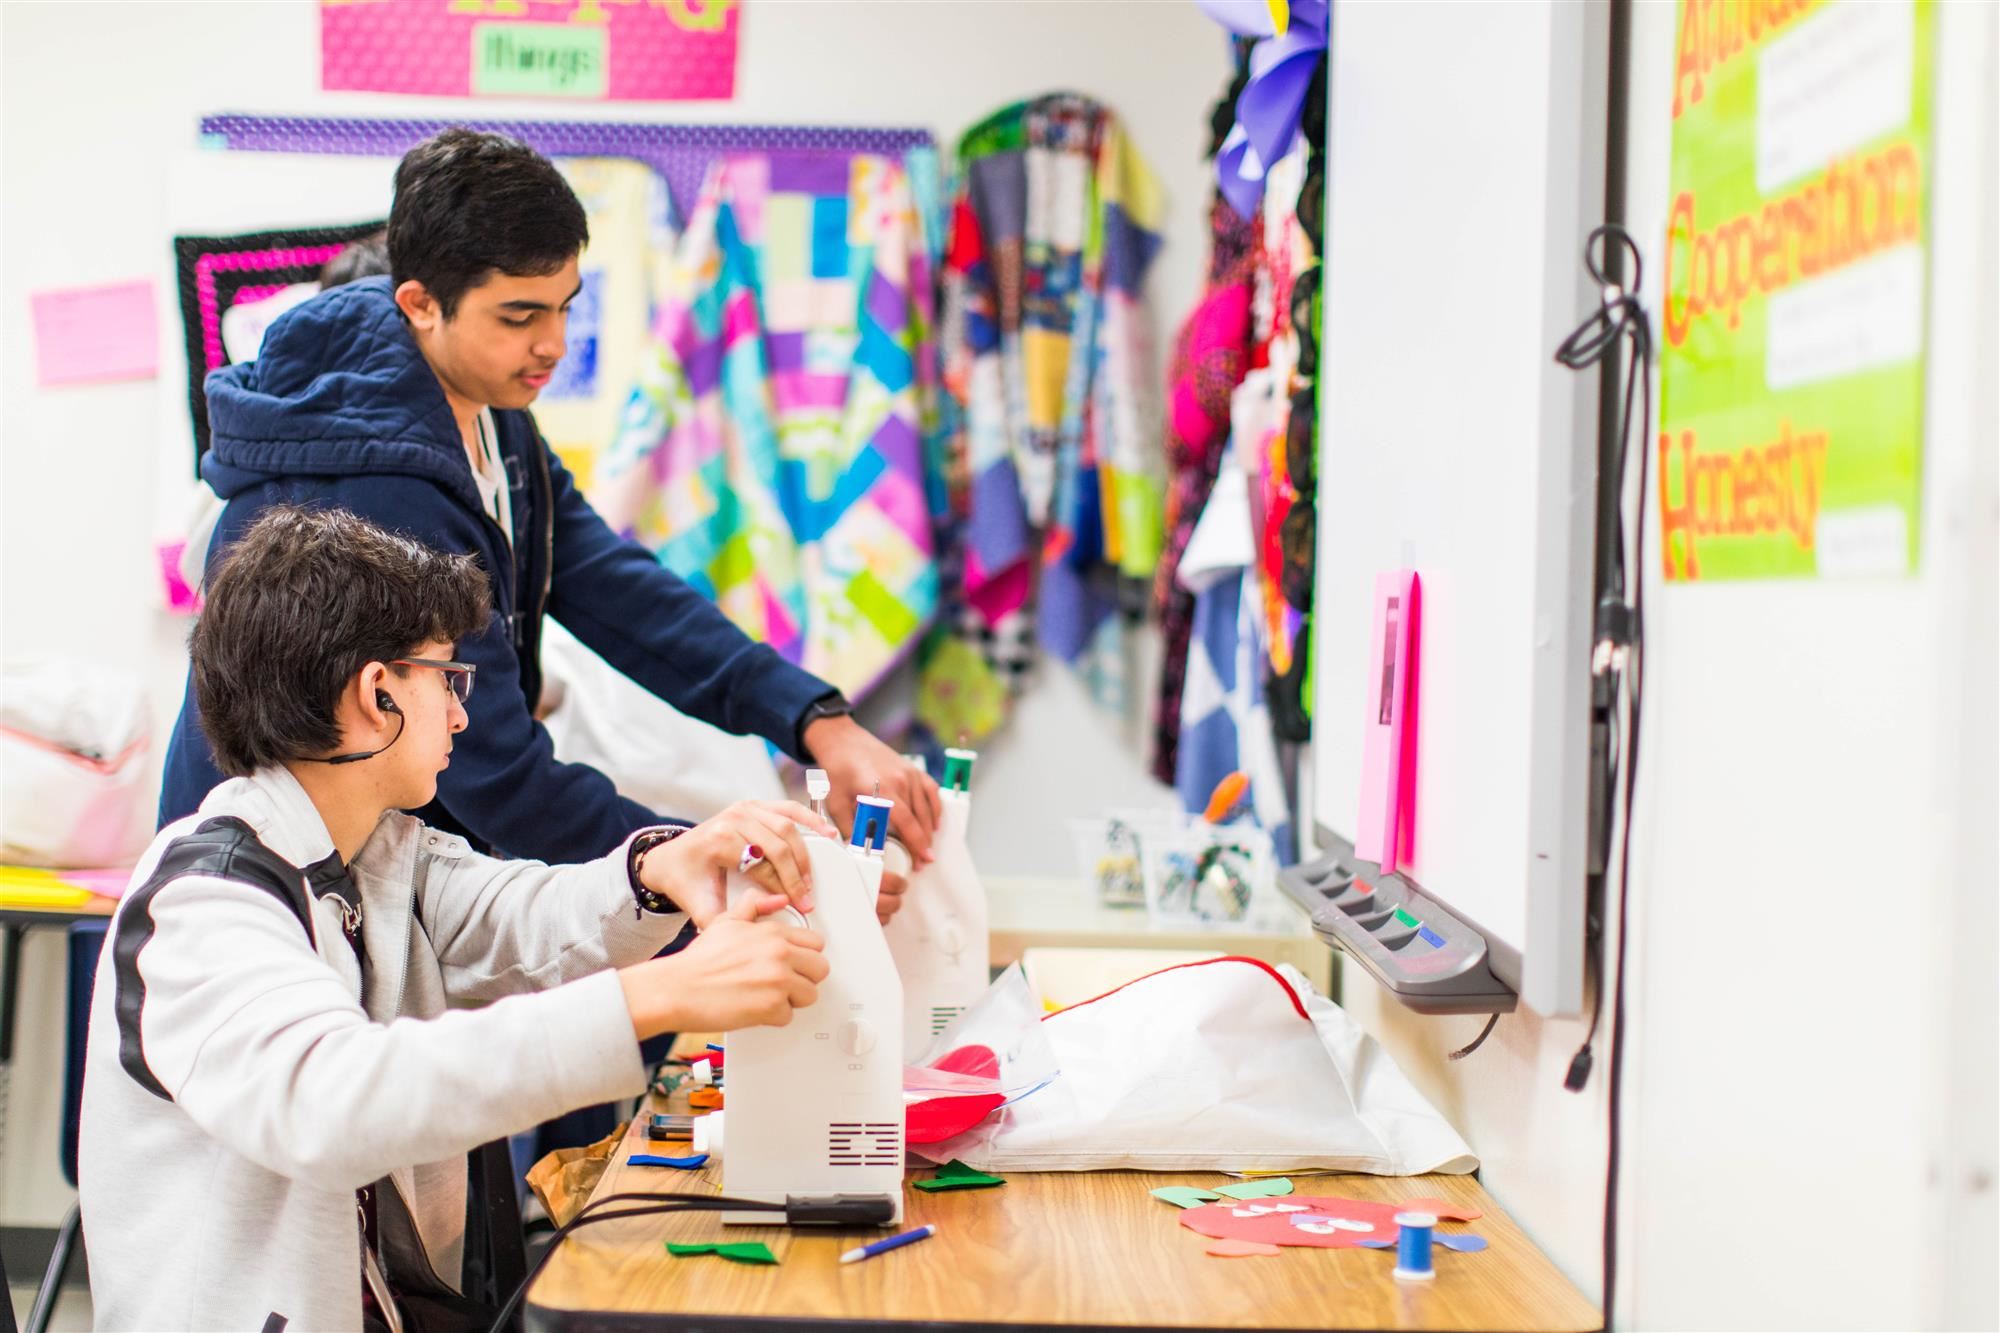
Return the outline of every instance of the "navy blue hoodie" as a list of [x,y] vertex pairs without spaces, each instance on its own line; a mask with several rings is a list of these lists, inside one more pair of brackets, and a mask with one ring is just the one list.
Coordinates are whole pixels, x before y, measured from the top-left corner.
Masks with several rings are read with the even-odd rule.
[[[444,551],[475,554],[489,575],[494,614],[485,632],[458,644],[458,657],[479,667],[464,731],[425,822],[463,832],[503,853],[563,864],[601,856],[637,828],[661,822],[661,815],[618,795],[609,779],[590,767],[559,762],[531,707],[541,690],[538,653],[543,615],[550,614],[619,670],[684,712],[733,733],[760,735],[797,757],[799,727],[810,704],[834,690],[744,635],[713,606],[639,546],[614,534],[581,496],[525,411],[493,411],[510,487],[514,546],[482,507],[455,417],[392,298],[389,278],[373,278],[339,287],[291,311],[270,328],[258,359],[215,372],[206,383],[213,440],[201,473],[226,504],[207,558],[212,562],[271,503],[334,505]],[[199,723],[191,684],[168,749],[160,809],[161,824],[191,813],[220,778]]]

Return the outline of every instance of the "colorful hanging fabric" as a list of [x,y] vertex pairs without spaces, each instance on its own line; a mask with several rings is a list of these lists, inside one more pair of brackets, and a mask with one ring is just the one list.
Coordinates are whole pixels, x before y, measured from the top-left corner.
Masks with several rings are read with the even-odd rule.
[[1301,344],[1290,317],[1296,278],[1312,264],[1311,246],[1297,220],[1296,207],[1306,161],[1302,144],[1268,171],[1260,224],[1263,230],[1263,259],[1257,272],[1254,325],[1257,361],[1265,368],[1239,394],[1236,411],[1248,452],[1258,461],[1260,533],[1256,580],[1270,671],[1280,677],[1292,672],[1295,643],[1306,608],[1295,606],[1285,596],[1286,545],[1284,535],[1290,514],[1302,495],[1295,477],[1304,463],[1305,494],[1310,494],[1313,430],[1311,388],[1304,386],[1305,409],[1294,421],[1293,402]]
[[1252,591],[1256,546],[1249,480],[1242,455],[1231,447],[1175,575],[1193,602],[1192,628],[1180,714],[1183,725],[1176,757],[1175,786],[1188,813],[1202,812],[1219,782],[1231,772],[1243,771],[1250,779],[1248,802],[1254,819],[1271,834],[1282,864],[1293,860],[1289,805],[1264,697],[1262,624]]
[[1260,462],[1260,549],[1257,574],[1268,666],[1267,698],[1278,739],[1299,742],[1309,738],[1310,687],[1307,678],[1316,530],[1316,402],[1318,269],[1311,234],[1318,188],[1311,169],[1316,143],[1323,140],[1323,116],[1310,115],[1302,141],[1267,173],[1263,199],[1264,259],[1258,274],[1256,329],[1258,357],[1270,370],[1257,402],[1239,406],[1257,432],[1250,444]]
[[[1142,284],[1160,244],[1162,198],[1156,181],[1108,110],[1080,96],[1052,95],[1006,108],[970,131],[960,143],[944,270],[943,381],[949,397],[956,631],[979,655],[928,649],[926,695],[933,698],[989,697],[994,684],[1016,689],[1039,644],[1068,662],[1105,652],[1119,602],[1118,581],[1150,578],[1160,554],[1161,486],[1143,322]],[[920,718],[936,730],[965,722],[920,707]]]
[[579,292],[571,305],[566,330],[567,351],[535,405],[536,424],[586,494],[592,489],[592,473],[603,444],[616,435],[627,395],[650,348],[649,328],[655,305],[656,255],[671,252],[671,208],[664,179],[644,163],[620,158],[563,158],[557,165],[585,208],[590,238],[579,264]]
[[1211,246],[1206,289],[1180,330],[1169,375],[1166,447],[1172,479],[1167,501],[1165,554],[1157,572],[1154,595],[1162,619],[1163,653],[1161,683],[1157,703],[1153,757],[1154,773],[1162,782],[1174,782],[1184,676],[1194,608],[1192,596],[1175,581],[1175,572],[1216,477],[1229,435],[1230,397],[1250,366],[1253,285],[1260,255],[1259,223],[1244,221],[1219,195],[1210,202]]
[[854,696],[866,691],[915,644],[939,602],[933,510],[926,484],[935,383],[929,241],[917,206],[925,160],[861,153],[732,154],[711,168],[673,257],[654,329],[653,355],[630,399],[616,441],[599,461],[595,502],[608,521],[654,550],[661,561],[709,595],[744,630]]

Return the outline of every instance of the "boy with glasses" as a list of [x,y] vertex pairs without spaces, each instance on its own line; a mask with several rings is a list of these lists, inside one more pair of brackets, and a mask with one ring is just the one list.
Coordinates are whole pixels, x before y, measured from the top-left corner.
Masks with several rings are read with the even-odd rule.
[[[468,1150],[574,1108],[640,1094],[646,1080],[635,1037],[787,1023],[828,972],[816,932],[758,918],[812,897],[801,827],[837,837],[813,812],[791,802],[738,804],[699,825],[643,828],[597,861],[565,866],[492,858],[402,812],[429,804],[463,734],[477,669],[458,647],[488,623],[487,578],[471,556],[444,554],[334,509],[269,506],[216,564],[191,646],[193,692],[210,747],[228,778],[154,840],[117,911],[99,969],[90,1021],[78,1167],[98,1328],[352,1328],[419,1307],[476,1319],[460,1295]],[[747,871],[762,890],[725,909],[724,882],[752,849],[763,859]],[[654,957],[689,920],[702,931],[683,952]]]

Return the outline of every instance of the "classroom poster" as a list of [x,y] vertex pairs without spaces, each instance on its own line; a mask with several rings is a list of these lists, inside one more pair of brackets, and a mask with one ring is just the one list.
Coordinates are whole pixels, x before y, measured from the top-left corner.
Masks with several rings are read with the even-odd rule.
[[1660,344],[1659,518],[1666,579],[1680,581],[1910,573],[1917,563],[1923,417],[1927,215],[1930,193],[1934,9],[1930,0],[1679,0],[1674,80],[1671,167]]
[[497,96],[608,100],[729,99],[733,94],[741,0],[321,0],[322,87],[326,89],[408,93],[456,97]]

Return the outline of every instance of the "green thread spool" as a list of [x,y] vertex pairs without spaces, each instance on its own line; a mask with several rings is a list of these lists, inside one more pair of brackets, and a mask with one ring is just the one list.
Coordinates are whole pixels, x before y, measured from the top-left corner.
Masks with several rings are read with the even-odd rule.
[[973,764],[977,757],[977,751],[963,749],[949,748],[944,751],[942,787],[962,793],[968,790]]

